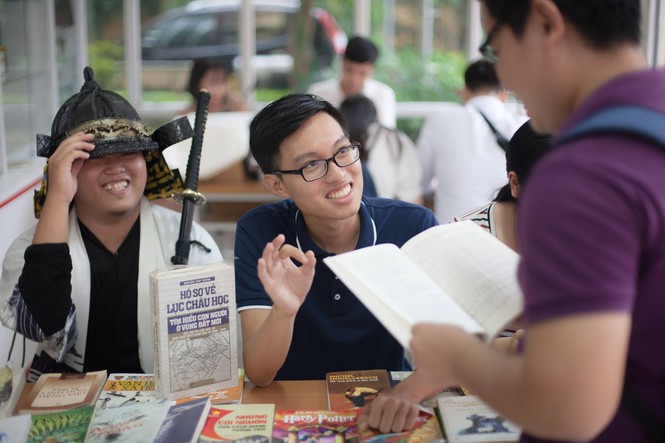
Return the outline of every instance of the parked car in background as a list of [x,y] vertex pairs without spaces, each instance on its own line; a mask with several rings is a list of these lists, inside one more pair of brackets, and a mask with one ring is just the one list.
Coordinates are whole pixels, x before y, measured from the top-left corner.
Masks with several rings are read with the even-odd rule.
[[[194,0],[185,6],[173,9],[157,17],[144,27],[142,34],[142,56],[144,61],[159,61],[190,60],[203,57],[219,58],[231,68],[240,66],[238,32],[241,0]],[[255,9],[256,43],[256,56],[253,62],[259,83],[284,85],[293,66],[293,59],[289,51],[291,32],[300,9],[300,0],[252,0]],[[314,23],[313,48],[319,70],[329,67],[337,54],[343,53],[347,39],[346,34],[338,28],[333,17],[322,8],[313,8],[309,14]]]

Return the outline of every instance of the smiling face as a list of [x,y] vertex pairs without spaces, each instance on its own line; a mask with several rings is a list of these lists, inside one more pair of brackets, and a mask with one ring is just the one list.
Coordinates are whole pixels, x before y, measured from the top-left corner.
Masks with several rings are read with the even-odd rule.
[[140,201],[143,195],[146,184],[147,174],[145,157],[141,152],[136,153],[111,155],[95,159],[89,159],[85,161],[77,177],[78,183],[77,193],[74,198],[77,214],[102,219],[110,217],[122,217],[136,215],[140,212]]
[[[357,216],[359,210],[363,187],[361,165],[359,161],[342,168],[330,160],[327,175],[315,181],[305,182],[301,175],[282,175],[266,174],[264,180],[268,188],[277,195],[293,199],[306,220],[309,228],[321,224],[328,225],[332,222],[350,220]],[[278,170],[299,169],[310,161],[326,159],[336,154],[341,147],[349,145],[349,141],[338,122],[325,112],[320,112],[309,119],[295,132],[281,143]]]

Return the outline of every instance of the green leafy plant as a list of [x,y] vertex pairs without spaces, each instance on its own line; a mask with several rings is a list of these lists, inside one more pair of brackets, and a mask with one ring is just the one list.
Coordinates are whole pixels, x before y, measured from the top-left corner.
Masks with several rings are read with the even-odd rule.
[[120,45],[116,44],[109,40],[98,40],[90,44],[89,49],[89,58],[90,64],[93,68],[95,73],[95,77],[99,84],[104,85],[106,89],[117,89],[118,85],[114,84],[113,81],[117,72],[117,62],[123,59],[123,49]]

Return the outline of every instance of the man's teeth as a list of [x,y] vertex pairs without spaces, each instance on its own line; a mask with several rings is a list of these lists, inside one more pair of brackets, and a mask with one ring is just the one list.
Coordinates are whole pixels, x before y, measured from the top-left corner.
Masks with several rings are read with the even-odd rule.
[[125,189],[128,185],[128,181],[124,180],[124,181],[115,182],[111,183],[108,183],[104,185],[104,189],[108,191],[116,191]]
[[333,192],[327,195],[327,199],[338,199],[343,198],[349,195],[351,191],[351,186],[349,183],[340,190],[335,192]]

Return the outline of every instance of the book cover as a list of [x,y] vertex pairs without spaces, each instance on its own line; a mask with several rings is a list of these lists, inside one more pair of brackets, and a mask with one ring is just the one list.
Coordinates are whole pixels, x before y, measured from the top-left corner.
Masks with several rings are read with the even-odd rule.
[[460,397],[439,397],[437,401],[446,438],[449,443],[512,442],[519,442],[521,431],[519,427],[505,418],[476,396],[462,396]]
[[208,265],[171,268],[151,273],[150,278],[155,351],[155,378],[157,395],[165,398],[176,399],[234,386],[238,384],[238,358],[234,268],[221,262]]
[[187,402],[176,404],[170,406],[153,442],[154,443],[193,443],[197,442],[200,433],[206,420],[211,405],[209,397],[205,397]]
[[400,248],[391,244],[381,244],[325,258],[324,261],[399,342],[408,350],[413,324],[424,322],[453,324],[486,339],[497,336],[505,326],[522,312],[523,298],[516,277],[518,254],[470,220],[433,227],[414,236]]
[[228,405],[211,405],[204,427],[199,436],[199,443],[222,441],[227,442],[260,443],[270,443],[275,411],[275,404],[230,404]]
[[90,424],[94,409],[94,405],[89,405],[57,412],[41,414],[33,414],[31,417],[31,423],[26,443],[63,442],[81,442],[85,441],[86,433]]
[[11,417],[14,413],[18,401],[22,393],[26,381],[25,372],[25,368],[15,368],[8,365],[0,368],[0,418],[5,417]]
[[118,443],[122,442],[133,443],[152,443],[163,421],[170,406],[170,402],[164,398],[155,401],[135,402],[129,402],[117,407],[97,408],[92,419],[85,443]]
[[442,431],[438,419],[431,408],[421,408],[417,419],[413,429],[399,433],[394,433],[382,434],[374,430],[365,430],[360,435],[360,441],[366,443],[444,443]]
[[389,391],[391,386],[390,377],[387,370],[382,369],[329,372],[326,375],[326,382],[328,402],[328,408],[331,410],[343,410],[358,407],[362,407],[371,401],[381,392],[385,392]]
[[49,373],[41,375],[28,394],[20,399],[16,407],[16,412],[20,414],[32,413],[37,414],[60,411],[90,405],[94,405],[99,395],[107,376],[107,371],[102,371],[83,373]]
[[5,443],[22,443],[26,441],[31,424],[31,415],[21,415],[17,416],[0,418],[0,442]]
[[177,399],[175,402],[180,403],[188,402],[195,399],[205,398],[209,398],[212,404],[237,404],[241,403],[242,397],[244,390],[244,368],[238,368],[238,384],[232,387],[215,390]]
[[98,397],[97,404],[98,409],[114,408],[126,405],[159,401],[155,391],[155,380],[153,374],[112,373],[108,377]]
[[276,411],[272,435],[273,443],[286,443],[310,441],[325,443],[359,443],[356,408],[343,411],[317,410],[286,410]]

